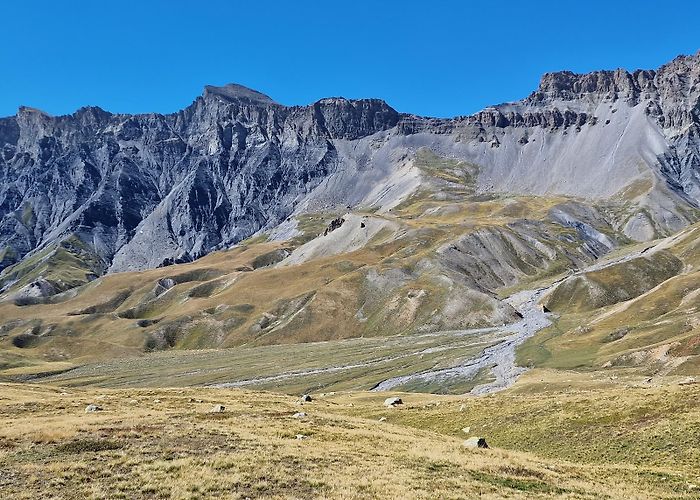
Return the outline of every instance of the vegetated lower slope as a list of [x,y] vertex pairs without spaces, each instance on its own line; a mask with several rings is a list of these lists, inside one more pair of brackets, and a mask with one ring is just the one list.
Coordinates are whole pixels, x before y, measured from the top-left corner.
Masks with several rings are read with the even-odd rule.
[[[609,381],[576,380],[577,391],[562,379],[546,386],[532,382],[522,384],[519,392],[483,398],[401,395],[405,404],[391,409],[381,405],[385,396],[363,393],[313,394],[314,401],[300,405],[296,397],[236,390],[188,389],[67,390],[61,387],[2,384],[0,394],[0,483],[6,497],[38,496],[140,498],[166,497],[297,498],[421,498],[448,497],[543,498],[695,498],[698,490],[698,386],[661,388],[617,387]],[[471,451],[462,448],[462,439],[471,435],[485,436],[491,448]],[[102,411],[85,413],[87,404],[97,404]],[[226,407],[220,414],[210,411],[219,403]]]
[[699,309],[700,277],[698,273],[700,236],[699,226],[693,225],[674,236],[639,246],[622,256],[611,258],[609,262],[600,264],[594,271],[566,278],[554,289],[544,303],[561,315],[553,327],[532,338],[520,351],[520,361],[525,364],[563,368],[625,368],[656,376],[670,374],[698,374],[700,370],[700,314]]
[[296,228],[281,241],[269,241],[265,232],[229,250],[213,253],[194,262],[135,273],[108,274],[85,285],[49,297],[20,295],[0,303],[2,359],[4,369],[15,369],[29,363],[42,370],[66,361],[79,362],[174,348],[182,349],[263,345],[445,331],[509,323],[518,319],[518,312],[498,297],[497,291],[555,277],[567,269],[582,266],[628,240],[609,222],[617,208],[609,201],[600,208],[569,198],[483,195],[474,191],[472,164],[440,157],[421,149],[411,161],[422,173],[421,188],[389,211],[299,215]]

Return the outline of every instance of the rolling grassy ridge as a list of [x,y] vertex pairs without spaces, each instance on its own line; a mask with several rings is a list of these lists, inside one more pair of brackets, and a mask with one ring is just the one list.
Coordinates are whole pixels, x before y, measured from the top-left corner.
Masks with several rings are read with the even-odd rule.
[[[700,315],[698,262],[696,249],[698,244],[697,226],[693,226],[673,237],[657,242],[658,251],[643,252],[650,244],[636,249],[632,259],[571,278],[561,283],[546,300],[548,306],[561,314],[552,326],[527,341],[519,350],[519,360],[522,365],[567,369],[577,368],[586,370],[613,367],[631,368],[649,376],[662,376],[670,373],[694,375],[699,373]],[[593,309],[586,305],[594,294],[599,308]]]

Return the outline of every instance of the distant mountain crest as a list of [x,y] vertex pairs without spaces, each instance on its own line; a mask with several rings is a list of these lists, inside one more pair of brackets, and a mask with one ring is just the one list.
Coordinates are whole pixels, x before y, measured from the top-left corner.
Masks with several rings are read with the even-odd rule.
[[588,94],[596,93],[629,98],[652,97],[650,93],[665,92],[673,92],[682,95],[684,90],[692,90],[692,86],[685,85],[697,80],[700,73],[700,51],[694,55],[680,56],[656,70],[644,70],[640,69],[631,71],[619,68],[615,70],[601,70],[588,73],[576,73],[569,71],[564,71],[545,73],[542,77],[538,89],[530,96],[529,100],[534,101],[555,97],[570,100],[576,99]]
[[227,100],[239,100],[251,102],[271,104],[276,103],[270,97],[260,92],[238,84],[230,83],[223,86],[213,86],[207,85],[204,90],[203,97],[214,96]]

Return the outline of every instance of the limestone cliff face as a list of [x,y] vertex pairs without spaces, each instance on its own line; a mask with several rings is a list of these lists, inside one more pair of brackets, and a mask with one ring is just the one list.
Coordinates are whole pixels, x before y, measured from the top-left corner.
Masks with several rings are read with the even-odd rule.
[[[692,56],[682,56],[656,70],[640,70],[629,72],[621,69],[580,74],[565,71],[545,74],[537,90],[521,101],[489,107],[473,115],[446,120],[404,116],[397,127],[400,133],[431,137],[446,154],[467,160],[480,166],[479,183],[482,190],[543,195],[554,193],[594,199],[611,199],[629,201],[637,210],[620,223],[620,229],[631,238],[641,240],[676,231],[695,219],[685,207],[697,207],[700,200],[700,53]],[[631,185],[648,186],[641,194],[632,195]],[[454,137],[454,144],[448,147],[438,136]]]
[[681,56],[656,70],[638,70],[631,73],[621,69],[613,71],[599,71],[581,75],[568,72],[549,73],[543,76],[539,89],[526,99],[527,103],[535,105],[592,100],[623,101],[632,106],[644,106],[646,114],[653,119],[669,142],[669,149],[660,159],[662,170],[670,182],[674,183],[697,202],[700,198],[700,53],[692,56]]
[[[260,93],[240,86],[208,87],[188,108],[173,114],[116,115],[94,107],[84,108],[69,116],[52,117],[32,108],[21,108],[16,116],[0,119],[0,270],[49,245],[74,237],[101,263],[96,272],[144,269],[192,259],[234,244],[261,229],[278,226],[322,189],[324,199],[348,205],[362,198],[334,191],[336,185],[376,181],[390,172],[406,167],[404,158],[419,148],[428,147],[443,155],[464,159],[478,166],[478,189],[539,194],[555,193],[588,198],[613,197],[632,182],[646,176],[655,187],[643,198],[632,200],[641,207],[624,229],[638,240],[689,222],[675,207],[680,203],[692,206],[700,200],[700,55],[680,57],[655,71],[600,71],[582,75],[565,72],[545,74],[538,89],[523,101],[490,107],[474,115],[452,119],[433,119],[398,113],[381,100],[323,99],[311,105],[287,107]],[[369,172],[366,177],[354,179],[355,171]]]

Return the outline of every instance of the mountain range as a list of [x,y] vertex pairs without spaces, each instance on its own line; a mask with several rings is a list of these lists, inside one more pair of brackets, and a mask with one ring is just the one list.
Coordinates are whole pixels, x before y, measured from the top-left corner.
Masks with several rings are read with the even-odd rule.
[[[117,115],[92,106],[58,118],[27,106],[0,121],[0,338],[4,349],[0,362],[9,370],[29,364],[40,369],[172,349],[274,345],[461,332],[519,324],[512,349],[551,321],[533,311],[536,302],[562,316],[558,326],[577,323],[597,348],[586,352],[585,364],[617,363],[657,341],[659,333],[632,347],[632,335],[620,333],[630,318],[605,323],[639,298],[692,275],[700,197],[700,54],[679,57],[656,70],[547,73],[534,93],[520,101],[492,106],[470,116],[442,119],[400,113],[379,99],[326,98],[307,106],[286,106],[259,92],[234,84],[206,89],[189,107],[172,114]],[[440,348],[453,341],[454,358],[436,358],[432,343],[412,371],[432,374],[419,380],[388,377],[386,369],[359,383],[363,388],[430,385],[474,352],[450,333]],[[458,374],[460,382],[443,390],[464,390],[464,383],[505,359],[508,373],[492,373],[496,387],[518,374],[511,350],[504,350]],[[523,363],[568,365],[551,345],[538,344],[520,356]],[[677,340],[695,356],[693,324]],[[685,299],[675,305],[678,321],[695,311]],[[608,334],[627,340],[609,345]],[[660,305],[653,318],[670,313]],[[403,364],[393,374],[403,377],[407,369]]]
[[421,181],[411,163],[416,150],[427,147],[439,155],[475,164],[474,187],[480,193],[557,194],[590,199],[611,199],[626,191],[636,206],[611,222],[626,235],[638,241],[675,231],[692,221],[687,207],[696,207],[700,197],[700,90],[696,84],[700,70],[700,56],[680,57],[655,71],[602,71],[581,75],[565,72],[545,74],[538,89],[522,101],[490,107],[472,116],[449,119],[433,119],[398,113],[382,100],[327,98],[308,106],[287,107],[262,94],[237,85],[207,88],[188,108],[174,114],[116,115],[95,107],[82,108],[72,115],[55,117],[25,106],[15,116],[0,120],[0,244],[3,269],[42,249],[77,237],[93,261],[92,270],[97,276],[107,272],[139,270],[192,260],[218,249],[228,248],[259,231],[275,228],[298,213],[360,207],[386,211],[419,187]]

